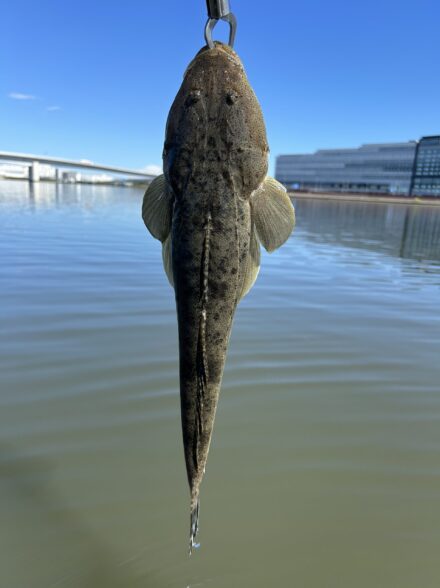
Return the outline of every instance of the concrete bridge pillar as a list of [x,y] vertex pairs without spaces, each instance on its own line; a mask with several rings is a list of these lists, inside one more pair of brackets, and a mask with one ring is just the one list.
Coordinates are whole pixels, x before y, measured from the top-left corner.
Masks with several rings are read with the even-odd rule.
[[29,168],[29,181],[32,182],[39,182],[40,180],[39,166],[39,162],[37,161],[33,161]]
[[56,183],[60,183],[61,181],[61,173],[59,168],[56,168],[55,171],[55,181]]

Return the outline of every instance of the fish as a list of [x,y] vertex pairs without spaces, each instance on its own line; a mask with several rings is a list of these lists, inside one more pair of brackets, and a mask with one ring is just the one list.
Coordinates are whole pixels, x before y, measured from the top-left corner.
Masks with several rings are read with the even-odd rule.
[[294,208],[284,186],[267,175],[269,150],[261,107],[247,77],[241,60],[230,46],[216,41],[213,48],[203,47],[187,67],[182,84],[171,107],[166,124],[163,158],[163,174],[155,178],[146,190],[142,205],[142,218],[151,235],[162,243],[163,265],[170,284],[174,287],[178,325],[181,418],[185,461],[190,493],[190,554],[197,543],[200,487],[205,471],[233,321],[238,303],[252,288],[260,269],[260,244],[270,253],[279,248],[290,236],[295,225]]

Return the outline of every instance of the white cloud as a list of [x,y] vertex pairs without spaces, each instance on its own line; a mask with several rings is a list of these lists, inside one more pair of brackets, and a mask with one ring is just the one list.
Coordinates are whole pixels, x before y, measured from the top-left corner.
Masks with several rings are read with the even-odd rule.
[[156,176],[162,174],[163,172],[162,166],[161,166],[154,164],[149,164],[144,167],[141,171],[147,174],[154,175]]
[[52,106],[50,106],[46,107],[46,110],[50,112],[59,111],[63,110],[62,109],[60,106],[54,105]]
[[25,100],[23,101],[30,100],[36,100],[37,98],[36,96],[28,94],[13,92],[12,92],[8,94],[8,97],[15,100]]

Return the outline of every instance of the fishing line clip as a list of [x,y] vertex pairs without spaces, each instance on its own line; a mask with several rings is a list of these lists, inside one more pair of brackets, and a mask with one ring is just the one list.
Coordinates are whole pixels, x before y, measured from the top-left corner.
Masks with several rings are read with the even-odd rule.
[[214,42],[212,38],[213,29],[219,20],[222,20],[229,23],[230,28],[229,39],[229,45],[232,49],[234,44],[237,26],[237,21],[235,15],[230,11],[229,0],[206,0],[208,13],[208,20],[205,27],[205,40],[210,49],[214,49]]

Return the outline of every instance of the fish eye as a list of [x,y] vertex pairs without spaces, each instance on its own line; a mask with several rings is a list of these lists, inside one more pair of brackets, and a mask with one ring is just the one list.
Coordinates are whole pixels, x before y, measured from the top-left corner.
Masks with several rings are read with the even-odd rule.
[[228,105],[232,105],[236,102],[238,98],[238,94],[235,91],[231,90],[227,92],[226,97],[226,102]]
[[198,102],[200,100],[201,96],[201,91],[199,90],[195,90],[190,92],[185,101],[185,105],[187,106],[191,106]]

